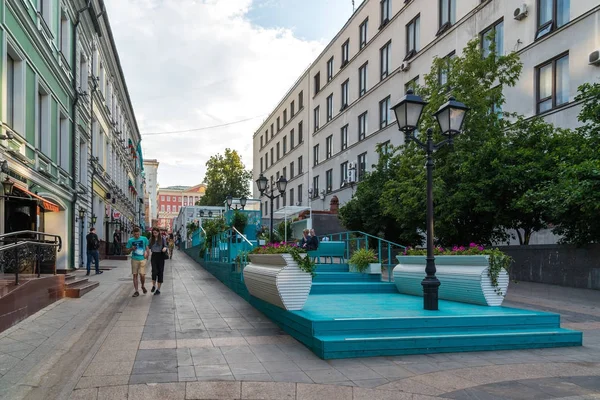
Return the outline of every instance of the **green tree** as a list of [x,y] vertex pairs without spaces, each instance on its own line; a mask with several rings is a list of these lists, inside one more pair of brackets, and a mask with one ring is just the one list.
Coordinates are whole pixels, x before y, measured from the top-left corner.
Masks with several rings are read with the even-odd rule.
[[196,205],[217,206],[221,206],[228,195],[238,198],[250,196],[249,183],[252,178],[252,172],[246,169],[237,151],[227,148],[224,155],[218,154],[211,157],[206,163],[207,170],[203,181],[207,186],[205,194]]
[[588,83],[581,86],[576,100],[583,100],[583,106],[578,118],[582,125],[573,132],[564,132],[556,139],[561,141],[559,147],[555,154],[555,161],[558,167],[558,172],[555,180],[547,184],[544,190],[540,194],[539,207],[549,207],[551,215],[550,220],[554,224],[553,233],[563,236],[562,242],[575,244],[580,246],[590,243],[600,242],[600,224],[596,223],[600,212],[600,83]]

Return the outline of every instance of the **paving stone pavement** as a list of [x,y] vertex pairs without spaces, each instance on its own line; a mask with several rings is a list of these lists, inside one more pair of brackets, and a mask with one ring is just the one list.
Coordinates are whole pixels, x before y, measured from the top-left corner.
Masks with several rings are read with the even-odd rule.
[[148,294],[133,299],[128,262],[104,262],[119,267],[95,278],[102,284],[81,299],[63,299],[0,335],[0,397],[8,399],[149,399],[370,399],[600,399],[600,292],[524,283],[511,284],[505,305],[560,312],[564,326],[584,331],[584,347],[530,350],[459,353],[333,360],[322,361],[181,252],[176,252],[165,268],[165,282],[159,296]]

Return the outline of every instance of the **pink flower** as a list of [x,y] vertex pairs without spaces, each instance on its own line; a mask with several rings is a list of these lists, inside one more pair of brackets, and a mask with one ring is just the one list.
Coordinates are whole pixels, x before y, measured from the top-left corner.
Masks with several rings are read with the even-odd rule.
[[482,246],[478,246],[478,249],[481,251],[485,250],[484,249],[484,247]]
[[464,246],[460,246],[458,249],[458,251],[464,251],[465,249],[465,247]]
[[453,246],[452,251],[458,251],[459,250],[457,246]]
[[470,248],[477,247],[477,244],[472,242],[472,243],[469,244],[469,246]]

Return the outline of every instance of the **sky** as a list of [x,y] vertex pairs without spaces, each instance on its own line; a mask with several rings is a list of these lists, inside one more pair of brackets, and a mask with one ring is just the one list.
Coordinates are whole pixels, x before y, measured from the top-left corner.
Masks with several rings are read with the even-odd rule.
[[159,160],[158,178],[160,186],[185,185],[193,186],[202,182],[205,174],[205,163],[212,156],[229,148],[237,150],[247,168],[252,169],[252,135],[296,80],[340,29],[352,14],[352,0],[105,0],[106,7],[134,110],[141,133],[144,158]]

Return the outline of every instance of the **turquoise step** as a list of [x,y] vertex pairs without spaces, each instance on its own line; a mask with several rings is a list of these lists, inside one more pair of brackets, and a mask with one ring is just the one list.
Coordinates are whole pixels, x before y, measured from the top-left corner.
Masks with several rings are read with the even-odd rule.
[[368,274],[349,272],[319,272],[313,280],[313,284],[315,282],[362,282],[366,281],[371,282],[381,282],[381,274]]
[[394,283],[384,282],[339,282],[335,283],[331,282],[313,282],[310,294],[312,295],[319,294],[340,294],[363,293],[397,293],[397,289]]
[[559,328],[548,328],[546,329],[523,329],[516,331],[511,331],[502,329],[471,333],[462,331],[451,333],[426,333],[401,335],[397,334],[345,335],[334,335],[316,336],[313,350],[323,359],[392,355],[424,354],[429,353],[493,350],[578,346],[582,346],[582,333]]
[[324,272],[348,272],[349,270],[348,264],[343,264],[335,263],[333,264],[316,264],[316,270],[317,274]]

